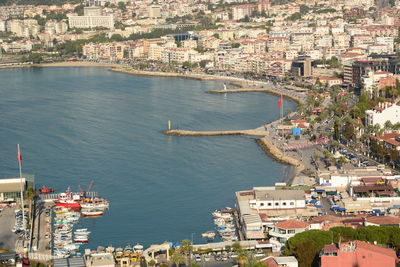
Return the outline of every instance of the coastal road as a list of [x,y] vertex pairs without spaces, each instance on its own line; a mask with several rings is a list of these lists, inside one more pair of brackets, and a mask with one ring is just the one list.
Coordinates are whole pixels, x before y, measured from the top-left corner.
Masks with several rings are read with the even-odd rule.
[[18,236],[12,232],[12,230],[15,225],[15,215],[14,208],[5,208],[2,212],[0,218],[0,248],[6,249],[11,251],[15,251],[16,247],[15,249],[16,241],[18,240]]

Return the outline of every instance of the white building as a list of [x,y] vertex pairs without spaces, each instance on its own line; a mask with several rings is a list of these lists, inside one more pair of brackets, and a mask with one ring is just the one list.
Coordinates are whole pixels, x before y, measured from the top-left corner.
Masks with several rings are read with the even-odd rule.
[[309,230],[310,226],[310,224],[306,222],[304,222],[293,220],[289,220],[287,221],[283,221],[276,223],[274,227],[268,232],[270,236],[275,238],[280,242],[284,244],[288,239],[299,233]]
[[270,210],[287,209],[291,209],[306,208],[305,195],[304,190],[272,190],[267,187],[255,187],[254,190],[255,198],[249,201],[250,208],[260,210]]
[[68,24],[62,21],[58,22],[59,21],[47,21],[45,25],[45,33],[52,34],[62,34],[68,31]]
[[7,22],[4,20],[0,20],[0,31],[3,32],[7,30],[7,26],[6,28]]
[[98,7],[85,7],[84,10],[84,16],[70,15],[69,16],[69,27],[72,28],[92,28],[97,27],[114,28],[114,19],[113,15],[102,15],[101,9]]
[[152,5],[148,7],[149,11],[148,12],[150,18],[160,18],[161,16],[161,6],[156,5]]
[[385,102],[387,103],[379,103],[378,106],[374,107],[372,110],[368,110],[365,112],[366,116],[365,120],[366,126],[370,125],[374,125],[378,124],[381,128],[384,128],[385,121],[389,121],[393,124],[399,123],[400,121],[400,106],[391,103]]

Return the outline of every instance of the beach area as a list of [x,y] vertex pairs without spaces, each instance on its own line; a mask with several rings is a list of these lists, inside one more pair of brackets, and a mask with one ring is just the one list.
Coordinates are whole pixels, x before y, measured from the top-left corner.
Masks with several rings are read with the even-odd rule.
[[[280,95],[293,101],[297,104],[302,103],[305,98],[305,94],[297,92],[293,92],[286,89],[277,87],[268,82],[253,81],[242,78],[211,75],[207,74],[183,73],[159,72],[137,70],[125,65],[110,63],[104,63],[85,61],[65,61],[63,62],[8,66],[8,68],[29,67],[106,67],[110,71],[133,75],[165,77],[181,78],[201,80],[221,80],[226,82],[229,86],[235,88],[226,90],[212,90],[207,92],[211,94],[244,93],[259,92],[276,95]],[[165,134],[179,136],[204,136],[227,135],[240,135],[259,136],[260,138],[256,139],[257,144],[265,151],[267,155],[281,163],[294,166],[296,176],[307,168],[298,160],[284,153],[280,148],[277,140],[273,140],[272,127],[265,126],[279,123],[279,121],[271,122],[266,125],[262,125],[256,129],[243,129],[235,131],[215,131],[211,132],[203,131],[177,130],[171,129],[164,131]],[[294,180],[290,179],[287,183],[292,184]],[[5,65],[3,68],[7,68]]]

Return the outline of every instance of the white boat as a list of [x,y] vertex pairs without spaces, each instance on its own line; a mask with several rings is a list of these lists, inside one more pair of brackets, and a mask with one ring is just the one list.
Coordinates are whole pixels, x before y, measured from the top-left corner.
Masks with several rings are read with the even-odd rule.
[[214,239],[216,235],[216,233],[212,231],[208,231],[206,232],[201,234],[203,238],[212,239]]
[[109,203],[104,201],[105,202],[93,202],[81,203],[81,208],[86,209],[107,209],[109,207]]
[[88,231],[84,232],[82,231],[77,231],[73,233],[76,235],[88,235],[92,232]]
[[82,229],[77,229],[74,231],[79,232],[85,232],[89,229],[85,228],[80,228]]
[[99,216],[103,215],[104,211],[102,210],[82,210],[81,212],[83,216],[87,216],[85,217],[92,216]]
[[143,250],[144,247],[142,245],[138,244],[133,247],[135,251],[139,251]]

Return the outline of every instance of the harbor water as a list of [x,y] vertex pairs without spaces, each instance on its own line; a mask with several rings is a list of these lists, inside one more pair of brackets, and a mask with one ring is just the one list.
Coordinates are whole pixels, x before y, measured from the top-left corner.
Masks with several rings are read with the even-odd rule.
[[[200,81],[188,79],[136,76],[112,72],[100,67],[50,67],[22,69],[0,70],[0,103],[0,177],[18,176],[18,163],[16,157],[16,144],[20,142],[23,161],[23,172],[36,174],[37,186],[45,185],[53,187],[59,192],[69,187],[76,192],[80,184],[85,190],[93,179],[94,189],[100,196],[110,200],[110,208],[103,217],[83,219],[79,225],[92,231],[88,247],[95,248],[99,245],[122,246],[139,243],[145,246],[167,240],[174,242],[193,237],[195,243],[201,242],[200,233],[214,229],[210,212],[216,209],[234,205],[234,192],[257,186],[266,186],[282,180],[287,168],[268,157],[256,144],[254,137],[231,136],[211,137],[172,137],[161,134],[170,119],[173,128],[193,130],[232,130],[254,128],[279,118],[278,97],[261,93],[254,93],[223,95],[210,95],[205,91],[223,88],[223,81]],[[295,110],[295,103],[285,100],[283,109]]]

